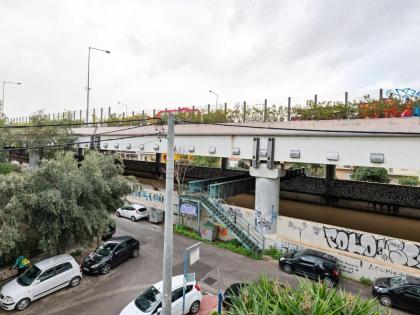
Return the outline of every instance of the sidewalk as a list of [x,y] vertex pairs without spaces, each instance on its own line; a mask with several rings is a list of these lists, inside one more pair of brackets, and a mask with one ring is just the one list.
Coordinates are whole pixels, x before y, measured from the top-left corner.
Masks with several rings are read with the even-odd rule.
[[207,315],[211,314],[211,312],[217,308],[217,296],[213,295],[203,295],[202,301],[201,302],[201,306],[200,311],[196,314],[199,315]]

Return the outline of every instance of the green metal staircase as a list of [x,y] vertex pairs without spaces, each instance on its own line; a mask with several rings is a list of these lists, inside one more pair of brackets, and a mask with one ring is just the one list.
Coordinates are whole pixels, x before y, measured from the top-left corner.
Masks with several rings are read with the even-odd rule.
[[226,227],[233,236],[247,249],[257,253],[261,252],[264,247],[265,239],[263,235],[259,233],[256,229],[241,217],[229,214],[223,207],[224,201],[220,198],[212,198],[205,192],[200,190],[200,191],[189,192],[182,194],[182,200],[188,200],[198,202],[203,210],[203,207],[213,218]]

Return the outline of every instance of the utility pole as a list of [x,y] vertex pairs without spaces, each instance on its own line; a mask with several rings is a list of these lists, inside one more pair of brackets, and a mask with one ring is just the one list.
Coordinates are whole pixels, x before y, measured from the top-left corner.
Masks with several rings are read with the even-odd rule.
[[165,204],[164,246],[163,267],[163,286],[162,315],[171,315],[172,291],[172,273],[173,251],[173,202],[174,180],[174,117],[172,113],[168,113],[167,147],[166,179]]

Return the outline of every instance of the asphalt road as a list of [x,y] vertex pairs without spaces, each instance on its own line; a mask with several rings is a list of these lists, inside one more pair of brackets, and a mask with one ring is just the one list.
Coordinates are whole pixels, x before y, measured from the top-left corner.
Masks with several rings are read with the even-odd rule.
[[[107,275],[101,276],[91,276],[85,275],[81,283],[78,287],[70,289],[64,289],[32,303],[28,309],[18,313],[23,315],[56,314],[72,315],[77,314],[90,314],[113,315],[117,314],[145,288],[162,279],[163,233],[163,226],[151,224],[146,221],[134,222],[121,218],[115,218],[117,223],[117,235],[130,235],[140,240],[141,244],[140,256],[129,260],[118,266]],[[271,260],[256,261],[207,244],[201,244],[200,261],[189,270],[195,272],[204,292],[211,293],[217,293],[218,286],[224,289],[234,282],[257,279],[263,273],[284,283],[287,282],[292,285],[296,285],[299,279],[294,276],[287,274],[279,270],[277,261]],[[183,269],[183,250],[197,242],[193,240],[174,234],[174,262],[173,275],[181,274]],[[347,291],[366,297],[370,297],[370,288],[354,282],[343,280],[341,286]],[[217,282],[217,267],[219,263],[221,283]],[[392,314],[408,314],[400,311],[393,310]],[[6,314],[6,311],[0,310],[0,314]]]

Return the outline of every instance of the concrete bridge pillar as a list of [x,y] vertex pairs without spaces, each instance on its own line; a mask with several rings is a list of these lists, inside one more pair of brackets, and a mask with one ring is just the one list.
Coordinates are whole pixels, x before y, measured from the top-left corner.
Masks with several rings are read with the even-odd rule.
[[229,163],[229,159],[227,158],[223,158],[225,157],[221,158],[221,170],[222,172],[226,170],[228,167]]
[[255,228],[262,233],[276,233],[277,217],[279,212],[280,182],[281,170],[276,168],[272,169],[267,168],[266,164],[261,163],[258,168],[250,168],[250,175],[256,177],[255,192]]
[[328,164],[326,166],[325,173],[325,177],[327,181],[334,181],[336,177],[336,165],[332,165]]

